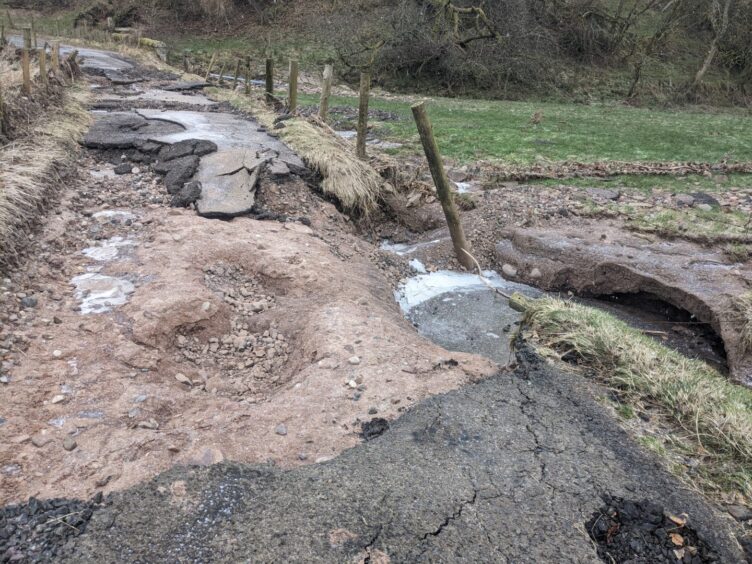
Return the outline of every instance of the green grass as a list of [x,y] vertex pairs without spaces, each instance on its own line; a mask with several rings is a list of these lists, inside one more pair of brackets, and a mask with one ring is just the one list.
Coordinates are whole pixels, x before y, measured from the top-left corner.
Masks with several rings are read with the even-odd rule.
[[713,175],[709,176],[695,175],[678,176],[668,175],[620,175],[604,178],[596,178],[590,177],[562,179],[534,179],[525,182],[532,185],[553,186],[562,185],[587,188],[605,188],[628,189],[649,193],[654,189],[672,193],[701,192],[722,192],[729,189],[748,188],[752,187],[752,174],[731,173],[726,175]]
[[[649,405],[675,426],[686,456],[688,448],[702,463],[702,487],[707,490],[728,488],[731,484],[749,498],[752,494],[752,390],[733,384],[704,362],[688,359],[660,344],[605,312],[563,300],[548,297],[535,300],[516,295],[512,298],[525,312],[525,320],[533,339],[546,350],[567,354],[574,353],[581,363],[593,369],[600,382],[619,390],[620,401],[637,406]],[[649,448],[661,452],[661,445],[650,438],[643,438]]]
[[[539,162],[575,161],[587,163],[601,161],[692,161],[713,162],[725,159],[736,161],[752,160],[752,137],[748,134],[752,121],[749,113],[742,110],[707,112],[695,108],[684,110],[662,110],[626,107],[615,103],[584,105],[553,103],[434,98],[428,101],[427,108],[443,155],[461,162],[470,162],[482,159],[510,164],[529,164]],[[373,97],[370,108],[395,112],[400,120],[374,123],[376,134],[382,138],[407,143],[406,151],[419,152],[419,141],[411,113],[409,100]],[[333,97],[330,105],[357,107],[357,100],[353,97]],[[318,96],[302,95],[301,104],[318,104]],[[542,112],[542,122],[537,125],[530,122],[535,112]]]

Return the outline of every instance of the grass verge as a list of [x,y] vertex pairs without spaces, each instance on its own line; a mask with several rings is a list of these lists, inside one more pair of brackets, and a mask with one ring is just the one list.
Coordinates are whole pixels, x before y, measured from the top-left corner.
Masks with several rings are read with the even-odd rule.
[[[324,193],[337,199],[346,211],[367,215],[376,208],[385,186],[384,180],[368,163],[357,158],[353,153],[350,147],[344,144],[332,133],[301,118],[295,118],[284,121],[285,127],[277,131],[281,137],[304,161],[313,170],[322,175],[321,189]],[[232,106],[252,114],[268,129],[272,129],[276,115],[270,111],[262,101],[256,98],[235,93],[224,89],[214,88],[209,91],[215,99],[229,102]]]
[[43,114],[39,114],[25,129],[23,136],[0,148],[0,170],[4,171],[0,177],[0,270],[16,262],[30,229],[37,223],[40,212],[50,197],[61,185],[62,171],[73,162],[79,148],[79,141],[89,125],[90,116],[84,107],[88,93],[85,87],[74,87],[65,91],[59,101],[49,106]]
[[706,493],[741,492],[748,501],[752,498],[752,390],[733,384],[703,362],[688,359],[658,343],[605,312],[559,299],[546,297],[536,300],[515,296],[525,309],[526,322],[536,342],[557,355],[574,355],[583,364],[593,369],[603,383],[612,388],[631,406],[650,406],[661,413],[679,432],[674,439],[664,442],[665,449],[684,456],[691,452],[701,463],[699,471],[689,478]]

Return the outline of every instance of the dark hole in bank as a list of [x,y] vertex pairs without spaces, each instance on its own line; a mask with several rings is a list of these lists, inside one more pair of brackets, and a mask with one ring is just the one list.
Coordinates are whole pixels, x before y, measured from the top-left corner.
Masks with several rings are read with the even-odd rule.
[[603,295],[596,298],[577,298],[580,302],[606,311],[636,328],[657,341],[689,358],[703,360],[724,374],[728,374],[728,368],[725,349],[722,340],[709,323],[702,322],[688,311],[675,306],[650,293],[641,293]]

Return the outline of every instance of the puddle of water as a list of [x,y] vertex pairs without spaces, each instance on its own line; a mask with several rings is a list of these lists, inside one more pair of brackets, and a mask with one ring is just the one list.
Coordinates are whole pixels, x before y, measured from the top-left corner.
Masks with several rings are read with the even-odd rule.
[[81,251],[86,256],[96,261],[105,262],[115,260],[119,255],[121,247],[131,247],[135,246],[135,241],[125,239],[116,236],[102,242],[100,246],[86,248]]
[[433,241],[412,244],[396,243],[392,243],[387,240],[382,241],[379,248],[385,251],[391,252],[399,256],[409,255],[424,247],[432,246],[441,242],[441,239],[431,240]]
[[105,210],[94,213],[92,217],[95,219],[104,219],[111,220],[115,219],[121,221],[133,220],[138,219],[136,215],[130,212],[121,210]]
[[62,428],[64,425],[66,421],[66,417],[57,417],[59,418],[55,418],[48,421],[48,424],[54,427],[58,428]]
[[82,315],[97,313],[103,313],[111,310],[116,306],[126,304],[129,295],[135,291],[134,285],[127,280],[112,277],[96,273],[88,273],[73,278],[71,282],[76,288],[76,298],[81,302],[80,311]]
[[[479,276],[475,274],[443,270],[428,274],[422,274],[409,279],[395,292],[397,300],[403,311],[407,313],[417,306],[435,297],[445,294],[453,293],[453,294],[470,292],[489,289]],[[539,296],[541,292],[529,286],[507,281],[494,271],[484,271],[483,276],[490,285],[507,293],[520,292],[529,296]]]

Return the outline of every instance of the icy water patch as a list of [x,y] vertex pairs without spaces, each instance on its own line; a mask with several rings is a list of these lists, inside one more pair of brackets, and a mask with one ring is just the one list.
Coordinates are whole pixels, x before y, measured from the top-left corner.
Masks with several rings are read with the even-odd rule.
[[92,217],[95,219],[118,220],[121,221],[134,220],[138,218],[135,214],[128,211],[118,210],[105,210],[94,213]]
[[135,286],[129,281],[91,272],[73,278],[71,282],[76,288],[76,298],[81,302],[80,313],[84,315],[111,311],[114,307],[125,304],[129,295],[135,291]]
[[82,253],[86,256],[98,262],[105,262],[115,260],[119,256],[121,247],[131,247],[135,246],[135,242],[117,236],[104,241],[100,245],[83,249]]
[[[421,274],[407,280],[395,293],[403,312],[407,313],[417,306],[431,299],[444,294],[452,294],[480,291],[491,291],[486,284],[477,274],[443,270],[427,274]],[[541,295],[540,291],[525,285],[507,281],[494,271],[483,271],[483,277],[492,287],[500,289],[506,293],[519,292],[532,297]]]
[[399,256],[406,256],[414,253],[420,249],[438,244],[443,240],[441,239],[437,239],[431,241],[411,244],[397,243],[391,243],[388,239],[381,242],[379,249],[386,251],[391,252]]

